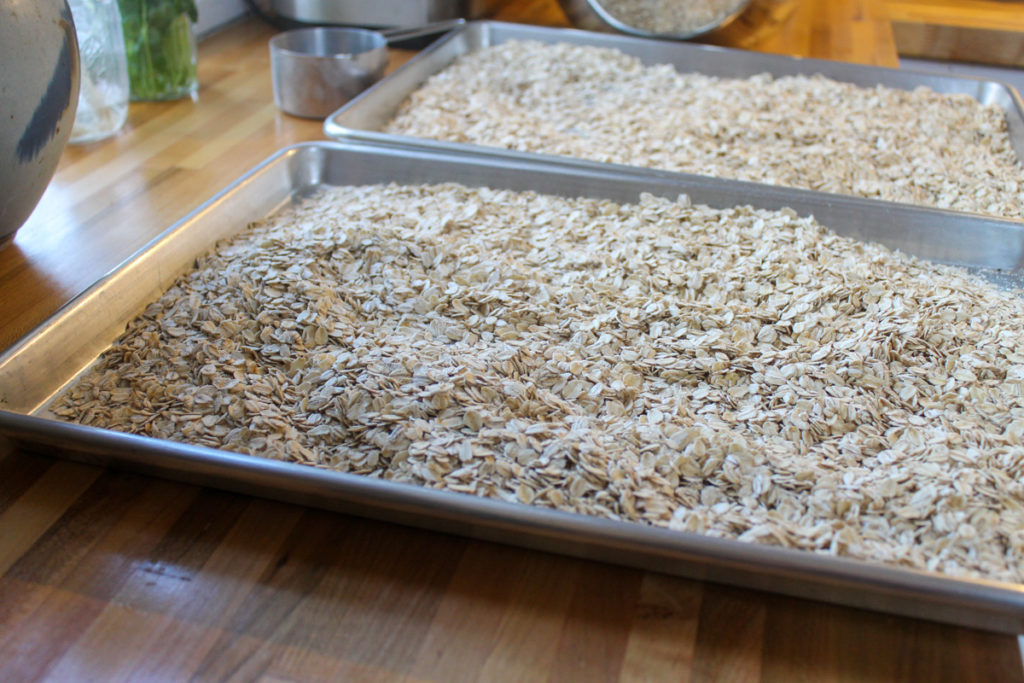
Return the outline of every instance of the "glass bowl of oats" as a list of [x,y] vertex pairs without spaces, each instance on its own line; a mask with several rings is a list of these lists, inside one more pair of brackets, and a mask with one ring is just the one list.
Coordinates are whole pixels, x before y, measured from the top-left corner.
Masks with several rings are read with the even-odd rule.
[[577,27],[589,30],[624,33],[641,37],[686,39],[698,36],[725,25],[741,14],[749,4],[751,0],[558,0],[570,20]]

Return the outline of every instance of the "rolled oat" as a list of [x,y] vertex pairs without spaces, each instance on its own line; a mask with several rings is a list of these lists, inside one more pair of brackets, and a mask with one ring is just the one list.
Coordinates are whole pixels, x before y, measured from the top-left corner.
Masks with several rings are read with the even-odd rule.
[[52,408],[59,417],[87,424],[458,492],[701,533],[967,576],[1021,582],[1024,571],[1024,301],[963,272],[841,237],[792,211],[720,210],[647,196],[634,205],[446,185],[339,187],[280,213],[203,258],[145,313]]
[[512,41],[465,55],[427,81],[403,104],[385,132],[440,140],[575,157],[1016,218],[1024,217],[1024,173],[1012,147],[1003,110],[994,105],[983,105],[967,95],[944,95],[923,88],[907,91],[883,87],[865,88],[819,76],[724,78],[675,71],[670,65],[647,66],[618,50],[567,44],[547,45],[532,41]]

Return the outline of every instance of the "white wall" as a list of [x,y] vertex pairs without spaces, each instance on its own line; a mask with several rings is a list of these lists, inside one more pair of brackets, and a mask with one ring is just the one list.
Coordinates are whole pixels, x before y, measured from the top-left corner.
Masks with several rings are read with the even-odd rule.
[[197,34],[201,36],[219,27],[236,19],[245,13],[248,8],[244,0],[197,0],[198,15]]

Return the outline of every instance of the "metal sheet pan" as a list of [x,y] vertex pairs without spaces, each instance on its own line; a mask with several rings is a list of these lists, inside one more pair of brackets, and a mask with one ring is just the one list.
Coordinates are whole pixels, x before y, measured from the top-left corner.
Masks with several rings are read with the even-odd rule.
[[442,70],[459,56],[513,40],[533,40],[548,44],[562,42],[612,48],[636,57],[646,64],[672,64],[679,72],[694,72],[721,77],[744,78],[767,72],[775,77],[816,74],[864,87],[885,86],[896,89],[911,90],[923,86],[940,93],[969,95],[984,104],[995,104],[1005,112],[1012,144],[1019,160],[1024,160],[1024,102],[1013,87],[997,81],[976,78],[944,75],[920,71],[876,67],[824,60],[783,56],[689,43],[652,40],[593,32],[484,21],[471,23],[437,41],[390,75],[325,119],[324,132],[328,138],[421,145],[436,149],[478,151],[509,156],[525,154],[500,148],[439,141],[381,132],[405,99],[430,77]]
[[801,214],[811,213],[844,234],[886,242],[924,257],[1016,272],[1024,271],[1024,224],[751,184],[659,173],[611,165],[596,170],[576,163],[461,155],[427,149],[324,142],[299,145],[282,150],[173,226],[0,357],[0,438],[33,450],[241,492],[494,541],[863,608],[1014,633],[1024,631],[1024,585],[947,578],[937,574],[786,549],[720,539],[481,498],[60,422],[46,417],[45,405],[123,331],[125,324],[219,240],[319,187],[392,181],[404,183],[452,181],[464,184],[633,201],[644,191],[671,198],[686,192],[695,202],[718,206],[792,207]]

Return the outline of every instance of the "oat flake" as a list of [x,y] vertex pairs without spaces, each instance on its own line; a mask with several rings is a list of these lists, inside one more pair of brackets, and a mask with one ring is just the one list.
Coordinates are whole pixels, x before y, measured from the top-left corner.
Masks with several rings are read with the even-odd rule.
[[792,211],[720,210],[647,196],[632,204],[444,185],[338,187],[285,210],[211,252],[131,324],[125,333],[52,408],[59,417],[92,425],[414,484],[705,534],[1000,581],[1024,580],[1024,300],[963,272],[843,238]]

